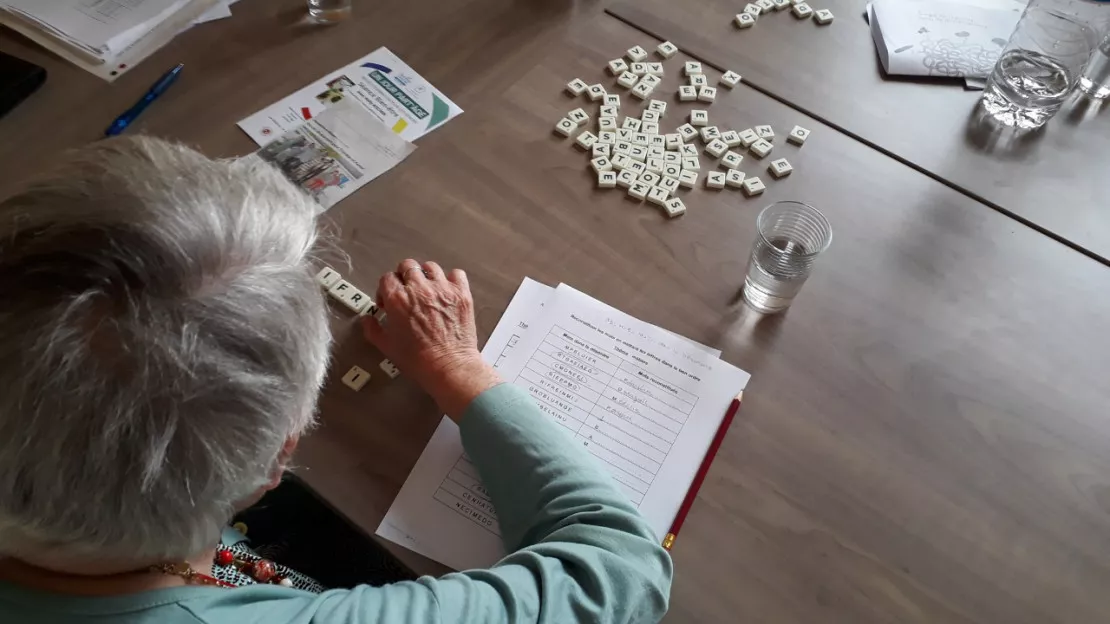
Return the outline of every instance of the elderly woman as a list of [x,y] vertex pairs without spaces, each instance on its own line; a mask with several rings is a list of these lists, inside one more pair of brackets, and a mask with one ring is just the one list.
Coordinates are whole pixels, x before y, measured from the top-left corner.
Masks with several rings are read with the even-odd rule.
[[184,147],[140,138],[105,141],[66,156],[57,171],[0,204],[0,608],[0,622],[252,623],[463,622],[655,622],[666,611],[672,563],[647,525],[590,458],[543,416],[528,394],[501,380],[478,354],[471,298],[465,274],[407,260],[381,279],[378,296],[389,322],[363,318],[365,335],[459,423],[465,445],[500,512],[510,554],[494,567],[385,586],[311,593],[271,583],[227,588],[210,578],[222,529],[236,511],[250,505],[277,484],[301,434],[312,424],[317,395],[327,368],[330,336],[325,302],[314,280],[315,205],[278,173],[255,158],[216,162]]

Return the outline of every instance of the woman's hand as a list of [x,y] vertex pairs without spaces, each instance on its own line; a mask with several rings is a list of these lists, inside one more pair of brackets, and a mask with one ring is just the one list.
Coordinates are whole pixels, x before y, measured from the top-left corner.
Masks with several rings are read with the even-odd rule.
[[387,314],[384,325],[369,315],[361,317],[365,337],[433,397],[448,416],[458,421],[470,402],[485,390],[501,382],[496,372],[482,360],[478,350],[472,297],[465,273],[457,268],[448,274],[435,262],[419,263],[411,258],[400,262],[397,271],[382,275],[377,293],[377,305]]

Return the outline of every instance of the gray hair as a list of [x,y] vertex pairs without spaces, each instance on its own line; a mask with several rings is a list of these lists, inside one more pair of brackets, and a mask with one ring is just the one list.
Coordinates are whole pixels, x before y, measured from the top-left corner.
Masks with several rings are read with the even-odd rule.
[[238,503],[269,481],[285,439],[310,427],[328,358],[330,337],[326,306],[310,267],[317,240],[316,203],[258,158],[215,161],[185,147],[146,137],[106,140],[63,156],[56,170],[0,205],[0,555],[49,561],[52,566],[112,560],[142,564],[185,559],[213,546]]

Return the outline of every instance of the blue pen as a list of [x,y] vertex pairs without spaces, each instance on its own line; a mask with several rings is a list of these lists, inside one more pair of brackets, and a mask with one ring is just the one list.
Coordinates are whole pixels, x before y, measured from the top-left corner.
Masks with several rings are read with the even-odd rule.
[[156,99],[161,95],[175,82],[183,67],[183,63],[171,69],[158,80],[138,102],[114,120],[105,131],[105,136],[114,136],[121,133]]

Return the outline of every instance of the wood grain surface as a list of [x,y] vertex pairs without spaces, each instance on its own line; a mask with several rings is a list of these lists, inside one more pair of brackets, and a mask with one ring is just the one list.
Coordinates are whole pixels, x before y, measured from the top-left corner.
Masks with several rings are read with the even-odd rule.
[[[856,137],[1015,218],[1077,247],[1103,262],[1110,263],[1110,212],[1103,207],[1110,192],[1110,178],[1102,173],[1110,130],[1110,115],[1088,101],[1073,98],[1057,116],[1038,132],[1019,134],[993,125],[977,111],[978,92],[966,91],[953,79],[919,79],[884,75],[864,15],[865,0],[820,0],[811,3],[815,9],[830,8],[837,18],[831,25],[819,26],[814,20],[798,21],[789,11],[762,16],[754,27],[739,31],[730,20],[747,2],[642,0],[613,2],[610,12],[650,33],[670,40],[684,50],[743,75],[745,82]],[[862,184],[870,181],[869,171],[855,171]]]
[[[643,319],[723,350],[723,357],[754,375],[741,410],[674,549],[676,575],[669,622],[878,623],[1084,623],[1110,620],[1110,429],[1105,412],[1110,400],[1110,271],[1104,266],[751,88],[721,89],[716,104],[696,106],[673,101],[683,54],[665,63],[667,75],[657,95],[670,101],[663,127],[670,130],[694,107],[708,108],[712,124],[736,129],[769,122],[782,135],[797,123],[814,131],[804,148],[777,141],[772,157],[787,156],[797,171],[783,181],[772,180],[749,154],[743,168],[767,181],[765,196],[747,200],[736,190],[682,192],[690,212],[674,222],[615,190],[596,190],[584,154],[550,131],[566,110],[597,107],[562,94],[572,77],[612,85],[603,64],[636,43],[651,48],[657,42],[603,14],[598,6],[474,0],[424,19],[410,1],[357,5],[355,21],[332,29],[298,31],[284,21],[300,2],[243,0],[233,19],[191,31],[112,88],[52,64],[51,86],[0,124],[0,136],[22,139],[0,145],[0,166],[23,174],[58,150],[92,138],[166,66],[184,60],[191,73],[141,118],[146,131],[198,145],[210,155],[235,156],[253,148],[233,122],[379,45],[387,45],[467,111],[423,139],[409,160],[331,209],[328,216],[351,265],[335,265],[366,290],[408,255],[468,270],[477,303],[480,334],[488,337],[523,276],[569,284]],[[376,368],[381,356],[363,342],[349,316],[336,307],[334,360],[321,403],[321,427],[301,443],[301,473],[329,502],[372,533],[440,418],[431,402],[404,377],[390,381]],[[758,209],[783,198],[807,201],[827,212],[835,230],[832,244],[788,314],[764,318],[747,311],[737,299]],[[376,374],[357,394],[338,380],[355,363]],[[394,546],[420,572],[439,573],[443,568]],[[642,108],[621,89],[624,114]],[[22,49],[4,35],[0,50]]]

